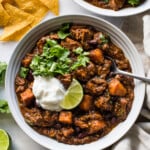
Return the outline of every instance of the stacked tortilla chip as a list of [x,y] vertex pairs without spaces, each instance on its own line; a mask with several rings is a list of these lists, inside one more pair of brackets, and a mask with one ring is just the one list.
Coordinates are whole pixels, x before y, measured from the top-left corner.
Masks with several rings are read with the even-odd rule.
[[56,15],[60,14],[59,13],[59,9],[58,0],[0,0],[0,27],[2,27],[4,28],[4,32],[0,36],[0,41],[8,41],[13,40],[11,41],[16,41],[21,39],[25,33],[33,27],[40,22],[47,13],[49,10]]

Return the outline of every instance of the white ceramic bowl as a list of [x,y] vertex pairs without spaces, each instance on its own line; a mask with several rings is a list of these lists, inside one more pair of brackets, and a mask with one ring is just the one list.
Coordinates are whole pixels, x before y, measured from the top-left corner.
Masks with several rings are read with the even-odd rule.
[[32,50],[36,43],[38,39],[44,35],[49,33],[54,30],[60,27],[64,23],[69,22],[87,24],[93,26],[97,29],[107,32],[110,36],[113,42],[119,46],[124,52],[126,56],[129,60],[132,68],[132,71],[137,74],[144,76],[144,72],[141,60],[139,55],[136,49],[126,35],[113,25],[101,19],[89,16],[75,15],[70,15],[66,16],[63,16],[51,19],[39,25],[28,33],[20,42],[14,52],[11,58],[7,69],[6,76],[6,90],[8,98],[9,105],[13,116],[17,123],[24,132],[30,137],[38,143],[49,149],[54,150],[90,150],[92,149],[97,150],[105,148],[109,146],[121,138],[131,127],[134,123],[138,116],[142,106],[144,98],[145,88],[145,84],[139,81],[135,80],[135,96],[132,108],[126,120],[113,129],[110,133],[96,141],[89,144],[79,145],[69,145],[57,142],[57,141],[42,135],[41,135],[35,131],[25,122],[18,105],[18,101],[15,92],[15,85],[14,87],[15,77],[20,67],[20,63],[22,59],[28,51]]
[[109,16],[114,17],[122,17],[134,15],[138,14],[150,9],[150,0],[145,0],[145,2],[138,6],[134,8],[135,7],[130,7],[121,9],[117,11],[112,10],[108,9],[105,9],[94,6],[93,5],[88,3],[89,2],[85,2],[84,0],[74,0],[74,2],[75,2],[85,9],[87,9],[87,10],[99,15]]

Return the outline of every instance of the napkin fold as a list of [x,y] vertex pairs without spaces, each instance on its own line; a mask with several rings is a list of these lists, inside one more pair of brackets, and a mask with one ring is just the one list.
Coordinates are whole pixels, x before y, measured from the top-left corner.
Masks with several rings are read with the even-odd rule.
[[145,15],[143,18],[143,26],[144,40],[143,41],[145,53],[149,56],[150,56],[150,15]]
[[[118,142],[112,146],[111,150],[150,150],[150,84],[147,84],[146,87],[146,95],[145,102],[141,111],[141,114],[140,114],[144,119],[147,122],[137,123],[136,123],[122,139]],[[144,54],[149,60],[150,58],[150,15],[145,15],[143,18],[143,38]],[[150,79],[150,64],[148,63],[144,63],[148,66],[144,67],[146,68],[145,72]]]
[[148,131],[150,131],[150,126],[149,126],[150,124],[148,123],[144,123],[140,124],[135,124],[124,138],[119,142],[115,145],[113,146],[112,150],[148,150],[150,149],[149,145],[150,141],[150,136]]
[[[147,15],[143,17],[144,27],[144,40],[143,41],[145,53],[150,57],[150,15]],[[150,84],[147,84],[147,86],[146,93],[147,91],[146,95],[147,93],[146,105],[149,110],[150,110]],[[150,79],[150,66],[149,69],[147,73],[147,75]],[[150,111],[149,113],[149,120],[150,118]]]

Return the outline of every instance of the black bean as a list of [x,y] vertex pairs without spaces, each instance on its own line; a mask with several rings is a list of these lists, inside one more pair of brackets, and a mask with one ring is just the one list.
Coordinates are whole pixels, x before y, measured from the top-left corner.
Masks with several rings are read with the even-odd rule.
[[87,136],[87,133],[85,132],[81,133],[79,133],[78,136],[78,138],[83,138]]
[[62,125],[61,127],[61,124],[57,123],[55,126],[56,129],[61,129]]
[[96,45],[97,44],[97,40],[90,40],[88,43],[92,45]]
[[114,124],[115,124],[117,120],[116,119],[114,116],[111,120],[111,123]]
[[82,130],[78,127],[75,127],[75,131],[78,133]]
[[27,76],[27,80],[32,81],[34,80],[34,78],[31,70],[30,69]]

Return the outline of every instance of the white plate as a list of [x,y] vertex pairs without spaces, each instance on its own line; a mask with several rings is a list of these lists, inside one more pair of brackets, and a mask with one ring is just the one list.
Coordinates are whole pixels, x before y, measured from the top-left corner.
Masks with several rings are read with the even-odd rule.
[[84,0],[74,0],[74,2],[75,2],[81,6],[82,7],[90,11],[99,15],[110,16],[114,17],[118,17],[129,16],[138,14],[150,9],[150,0],[147,0],[142,4],[134,8],[132,7],[124,8],[117,11],[115,11],[113,10],[100,8],[88,3],[89,2],[85,2]]

